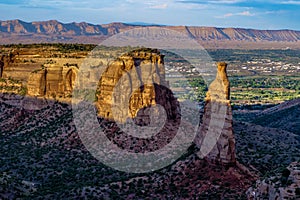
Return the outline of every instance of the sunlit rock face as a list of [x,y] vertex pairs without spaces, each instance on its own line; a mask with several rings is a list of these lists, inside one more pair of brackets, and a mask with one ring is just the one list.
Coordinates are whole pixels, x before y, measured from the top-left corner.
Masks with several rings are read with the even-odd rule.
[[217,74],[215,80],[210,84],[209,89],[206,95],[204,113],[202,123],[199,134],[196,135],[195,141],[196,145],[201,149],[199,153],[201,157],[204,157],[213,162],[224,164],[235,164],[236,161],[235,156],[235,142],[232,125],[232,110],[230,104],[230,86],[226,70],[227,64],[222,62],[217,64]]
[[59,98],[70,98],[75,84],[76,76],[78,69],[75,67],[63,67],[54,65],[50,65],[46,67],[46,68],[34,71],[30,75],[28,79],[27,88],[28,92],[26,93],[30,96],[42,97]]
[[168,84],[165,78],[164,56],[160,54],[159,51],[151,49],[144,49],[131,52],[123,55],[113,62],[109,63],[99,82],[98,88],[97,101],[98,115],[104,118],[121,122],[125,122],[128,118],[135,119],[137,123],[147,123],[147,108],[159,104],[164,107],[168,118],[174,118],[177,114],[177,109],[178,105],[177,100],[173,97],[172,93],[168,88]]

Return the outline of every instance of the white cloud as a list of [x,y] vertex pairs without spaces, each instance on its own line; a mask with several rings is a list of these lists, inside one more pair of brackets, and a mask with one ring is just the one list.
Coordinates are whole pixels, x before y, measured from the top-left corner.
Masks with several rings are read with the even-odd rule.
[[244,12],[234,13],[226,13],[225,15],[221,16],[217,16],[214,18],[226,18],[236,16],[255,16],[255,14],[254,14],[249,11],[242,11]]
[[217,3],[222,4],[232,4],[242,2],[245,0],[212,0],[214,1],[209,1],[209,3],[210,3],[219,4]]
[[80,1],[62,0],[61,1],[55,0],[46,0],[42,1],[36,0],[29,0],[26,6],[33,7],[42,7],[55,8],[59,8],[63,9],[68,8],[83,8],[91,6],[91,5],[95,5],[95,2],[91,1]]
[[200,4],[186,4],[181,6],[180,7],[180,8],[194,10],[201,10],[205,9],[209,7],[208,5]]
[[300,1],[282,1],[281,4],[285,4],[296,5],[300,5]]
[[254,16],[254,14],[252,13],[249,12],[251,11],[243,11],[245,12],[238,13],[235,15],[244,16]]
[[210,0],[206,1],[202,0],[196,1],[198,0],[173,0],[173,2],[185,4],[198,4],[203,5],[201,4],[206,5],[223,4],[234,4],[242,2],[244,2],[247,0]]
[[233,13],[228,13],[223,16],[225,18],[230,17],[234,15]]
[[166,9],[168,6],[168,4],[167,3],[163,4],[153,5],[149,6],[149,8],[156,9]]

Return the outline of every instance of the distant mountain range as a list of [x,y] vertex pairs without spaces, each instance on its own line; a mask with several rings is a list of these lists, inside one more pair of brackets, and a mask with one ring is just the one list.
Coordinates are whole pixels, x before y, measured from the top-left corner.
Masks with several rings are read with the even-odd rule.
[[[107,38],[115,34],[131,29],[140,27],[151,26],[159,27],[159,25],[136,24],[114,23],[100,25],[96,25],[84,22],[76,23],[62,23],[55,20],[36,22],[26,22],[19,20],[10,20],[6,21],[0,21],[0,44],[19,43],[65,42],[70,43],[98,43]],[[203,44],[210,44],[212,47],[225,46],[224,43],[237,46],[243,44],[271,43],[275,43],[286,44],[278,46],[283,47],[300,48],[300,31],[290,30],[261,30],[237,28],[197,27],[193,26],[162,26],[165,28],[175,30],[188,35]],[[274,45],[275,49],[278,45]]]

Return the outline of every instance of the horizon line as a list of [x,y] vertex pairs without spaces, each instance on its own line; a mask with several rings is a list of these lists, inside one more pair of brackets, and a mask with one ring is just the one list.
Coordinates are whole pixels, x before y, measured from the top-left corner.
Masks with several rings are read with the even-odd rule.
[[85,21],[78,22],[74,21],[70,22],[64,22],[59,20],[53,19],[37,21],[27,21],[20,19],[15,19],[1,20],[0,18],[0,22],[16,21],[20,21],[25,23],[44,22],[55,21],[59,23],[65,24],[80,23],[85,23],[96,26],[99,25],[104,25],[115,24],[119,23],[127,25],[144,27],[151,26],[173,27],[199,27],[208,28],[227,29],[231,29],[229,28],[238,29],[252,30],[269,31],[300,31],[300,29],[291,29],[287,28],[277,29],[264,29],[258,28],[240,27],[236,27],[230,26],[226,27],[212,26],[190,25],[176,25],[160,24],[144,22],[123,22],[119,21],[119,22],[116,21],[108,23],[98,24],[92,23]]

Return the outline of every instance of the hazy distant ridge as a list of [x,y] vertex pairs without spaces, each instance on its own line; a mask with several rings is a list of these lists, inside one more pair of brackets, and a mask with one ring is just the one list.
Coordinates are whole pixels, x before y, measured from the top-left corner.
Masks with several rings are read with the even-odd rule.
[[[67,23],[65,24],[54,20],[38,22],[30,22],[30,23],[19,20],[10,20],[8,21],[0,21],[0,43],[8,43],[7,39],[11,36],[18,39],[16,36],[18,36],[20,40],[30,36],[27,41],[33,40],[32,41],[46,37],[47,37],[50,42],[56,39],[65,40],[73,40],[78,37],[86,37],[85,43],[89,41],[88,37],[94,36],[105,38],[120,32],[138,27],[144,27],[141,25],[133,25],[121,23],[114,23],[103,25],[95,25],[84,22],[78,23]],[[261,30],[237,28],[225,28],[205,27],[171,26],[164,26],[167,28],[185,33],[199,41],[235,41],[264,42],[300,42],[300,31],[290,30]],[[49,39],[50,35],[52,39]]]

